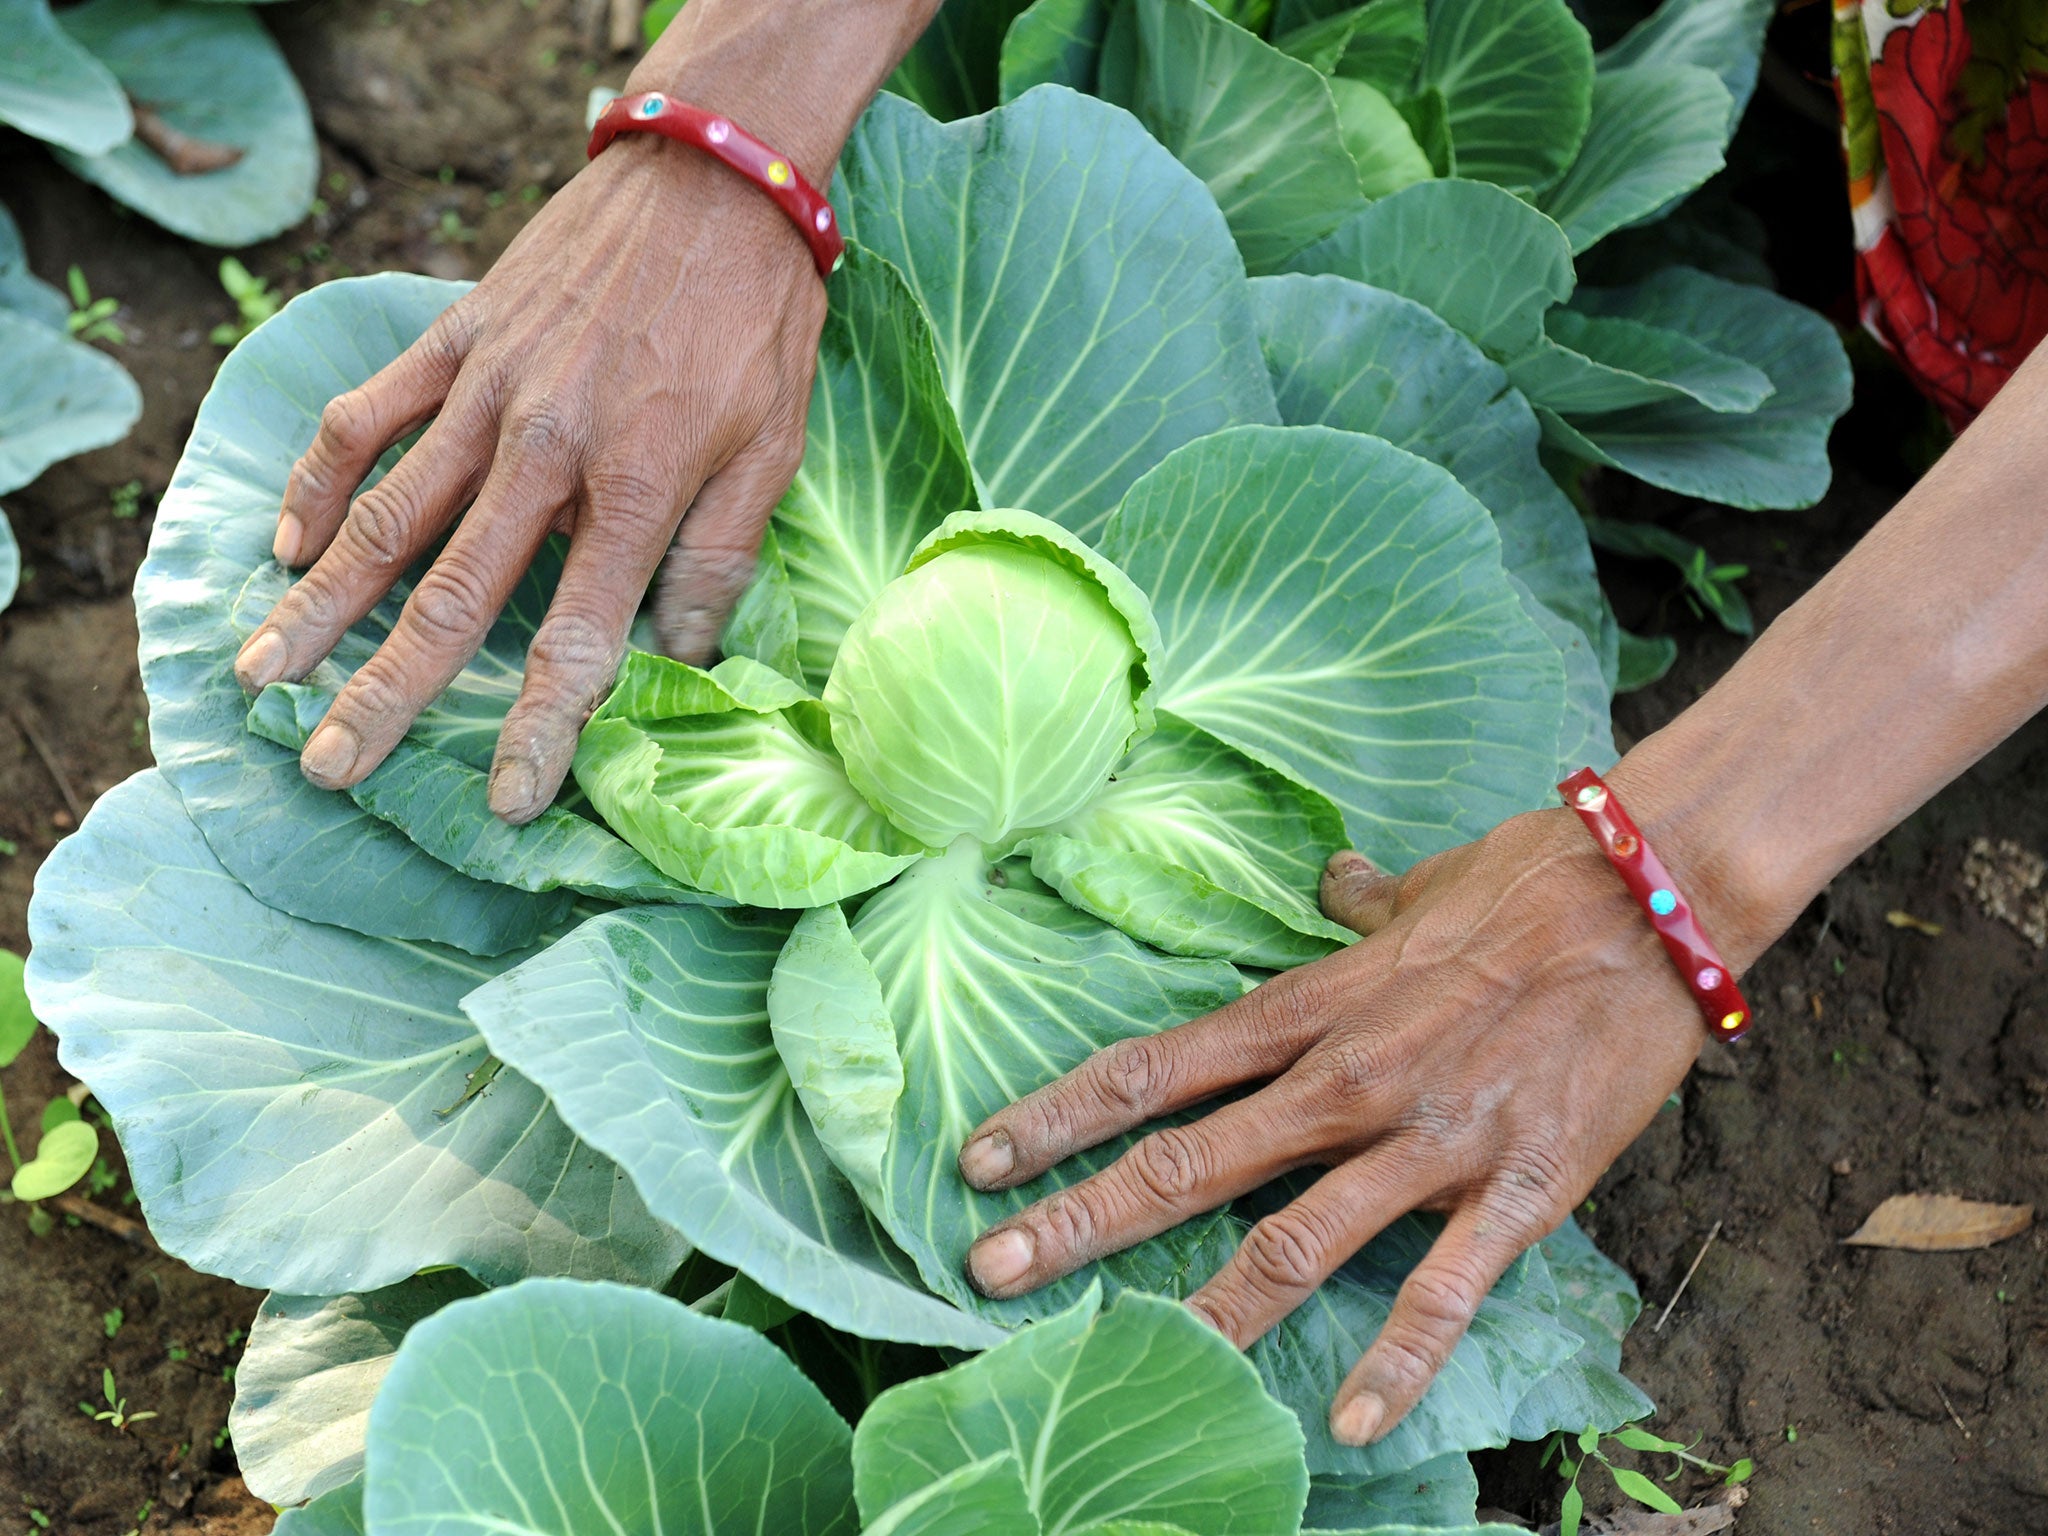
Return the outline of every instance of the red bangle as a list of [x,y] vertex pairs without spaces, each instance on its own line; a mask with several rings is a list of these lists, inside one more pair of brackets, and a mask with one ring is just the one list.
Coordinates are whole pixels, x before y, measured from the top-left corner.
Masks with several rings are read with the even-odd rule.
[[592,160],[622,131],[649,131],[702,150],[761,188],[794,223],[810,247],[821,278],[832,273],[843,255],[844,241],[829,201],[800,174],[790,160],[724,116],[672,99],[661,92],[642,92],[615,98],[598,116],[587,149]]
[[1611,790],[1591,768],[1581,768],[1556,787],[1566,806],[1578,815],[1644,911],[1701,1010],[1711,1034],[1729,1043],[1741,1037],[1753,1023],[1749,1007],[1731,974],[1665,868]]

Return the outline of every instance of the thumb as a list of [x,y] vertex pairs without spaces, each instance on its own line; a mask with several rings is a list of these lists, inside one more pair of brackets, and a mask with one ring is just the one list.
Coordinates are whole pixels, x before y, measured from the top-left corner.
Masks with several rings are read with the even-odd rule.
[[1402,882],[1398,877],[1387,874],[1356,850],[1341,850],[1328,860],[1320,884],[1320,903],[1327,917],[1368,937],[1396,916]]
[[801,424],[788,442],[782,434],[759,438],[705,483],[682,521],[662,566],[653,614],[656,633],[664,654],[697,665],[709,660],[732,609],[755,574],[761,540],[771,514],[794,477],[805,447]]

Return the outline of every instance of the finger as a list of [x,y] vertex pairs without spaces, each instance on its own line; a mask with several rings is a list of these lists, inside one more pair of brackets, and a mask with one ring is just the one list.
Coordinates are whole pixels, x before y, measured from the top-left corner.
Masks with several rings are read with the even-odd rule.
[[1381,1437],[1412,1409],[1450,1357],[1488,1293],[1520,1252],[1540,1235],[1517,1220],[1504,1220],[1481,1198],[1458,1207],[1428,1253],[1404,1281],[1381,1332],[1339,1389],[1331,1420],[1332,1433],[1340,1443],[1363,1446]]
[[304,543],[318,556],[315,564],[287,593],[244,644],[234,664],[239,683],[251,693],[282,679],[300,679],[328,655],[343,633],[379,603],[412,562],[451,524],[484,480],[493,443],[490,419],[480,405],[462,405],[443,415],[384,478],[357,498],[331,537],[307,535]]
[[552,803],[570,766],[580,729],[615,682],[633,616],[661,559],[678,499],[677,493],[637,474],[593,472],[586,482],[584,511],[579,515],[556,593],[528,649],[522,690],[502,725],[490,779],[489,802],[494,813],[511,824],[524,825]]
[[1233,1258],[1188,1299],[1188,1305],[1242,1349],[1248,1347],[1308,1299],[1331,1274],[1395,1220],[1418,1205],[1429,1193],[1415,1158],[1396,1143],[1385,1143],[1332,1169],[1291,1204],[1258,1220],[1247,1232]]
[[1269,981],[1217,1012],[1148,1036],[1136,1036],[1102,1049],[1064,1076],[989,1117],[976,1130],[960,1152],[957,1167],[968,1184],[985,1191],[1007,1189],[1027,1181],[1075,1153],[1156,1118],[1200,1102],[1247,1081],[1275,1076],[1292,1064],[1323,1026],[1322,1007],[1328,992],[1311,965]]
[[970,1247],[967,1275],[983,1294],[1001,1299],[1031,1291],[1093,1260],[1122,1249],[1238,1197],[1301,1163],[1313,1149],[1306,1132],[1313,1118],[1297,1112],[1291,1096],[1275,1089],[1229,1104],[1192,1123],[1165,1127],[1141,1139],[1107,1168],[991,1227]]
[[759,439],[705,483],[680,525],[663,565],[654,611],[655,630],[665,654],[696,665],[710,659],[734,605],[755,574],[763,531],[801,463],[804,441],[801,421]]
[[289,475],[274,543],[274,556],[283,564],[300,565],[311,559],[332,538],[356,490],[386,448],[434,414],[452,386],[471,346],[465,310],[459,305],[444,312],[410,348],[360,386],[334,398],[323,411],[316,437]]
[[1321,880],[1320,897],[1322,909],[1328,918],[1369,936],[1390,921],[1396,913],[1401,886],[1400,878],[1385,873],[1363,855],[1353,850],[1341,850],[1328,860]]
[[532,457],[514,452],[498,459],[470,511],[408,598],[386,641],[346,684],[301,753],[302,772],[321,788],[345,788],[361,781],[383,761],[423,708],[438,696],[474,655],[571,494],[565,475],[539,467]]

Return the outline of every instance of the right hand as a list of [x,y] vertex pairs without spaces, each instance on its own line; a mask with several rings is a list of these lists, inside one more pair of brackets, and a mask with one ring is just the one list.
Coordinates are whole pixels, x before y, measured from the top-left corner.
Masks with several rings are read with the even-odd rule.
[[[616,141],[537,215],[487,275],[390,366],[332,402],[287,484],[274,550],[281,563],[310,567],[242,648],[235,671],[246,689],[304,677],[452,525],[446,547],[414,589],[387,640],[345,686],[301,755],[305,777],[325,789],[354,786],[383,761],[417,716],[465,666],[549,534],[572,541],[556,596],[530,647],[523,689],[503,725],[489,784],[491,809],[514,825],[533,820],[556,796],[583,724],[612,684],[639,601],[660,568],[655,624],[665,651],[688,661],[708,659],[729,611],[753,573],[763,528],[798,467],[826,297],[804,241],[762,193],[696,150],[639,134]],[[380,483],[354,494],[385,448],[431,420],[419,442]]]

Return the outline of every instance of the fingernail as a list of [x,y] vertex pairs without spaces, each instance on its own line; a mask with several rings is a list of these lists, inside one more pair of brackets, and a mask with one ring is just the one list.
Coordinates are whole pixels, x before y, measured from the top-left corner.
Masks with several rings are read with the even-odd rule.
[[1332,1420],[1332,1434],[1341,1443],[1354,1446],[1364,1446],[1371,1443],[1377,1435],[1386,1416],[1385,1405],[1372,1393],[1361,1393],[1337,1411]]
[[296,515],[285,511],[280,517],[273,544],[274,557],[280,564],[297,565],[303,538],[303,527]]
[[289,658],[287,645],[281,636],[271,629],[257,631],[245,645],[236,659],[235,670],[238,680],[245,689],[255,692],[280,679],[285,673]]
[[338,722],[324,724],[313,733],[302,754],[302,772],[308,780],[323,788],[338,788],[355,766],[361,751],[361,740],[349,726]]
[[1035,1245],[1029,1232],[1020,1228],[1010,1228],[984,1237],[970,1248],[969,1261],[970,1278],[987,1295],[1009,1286],[1022,1277],[1031,1266]]
[[501,764],[494,770],[490,781],[488,798],[491,809],[501,819],[514,822],[530,820],[537,782],[532,765],[522,760],[513,759]]
[[991,1189],[1011,1173],[1015,1163],[1014,1147],[1007,1133],[999,1129],[969,1141],[958,1158],[959,1171],[969,1184],[979,1189]]

